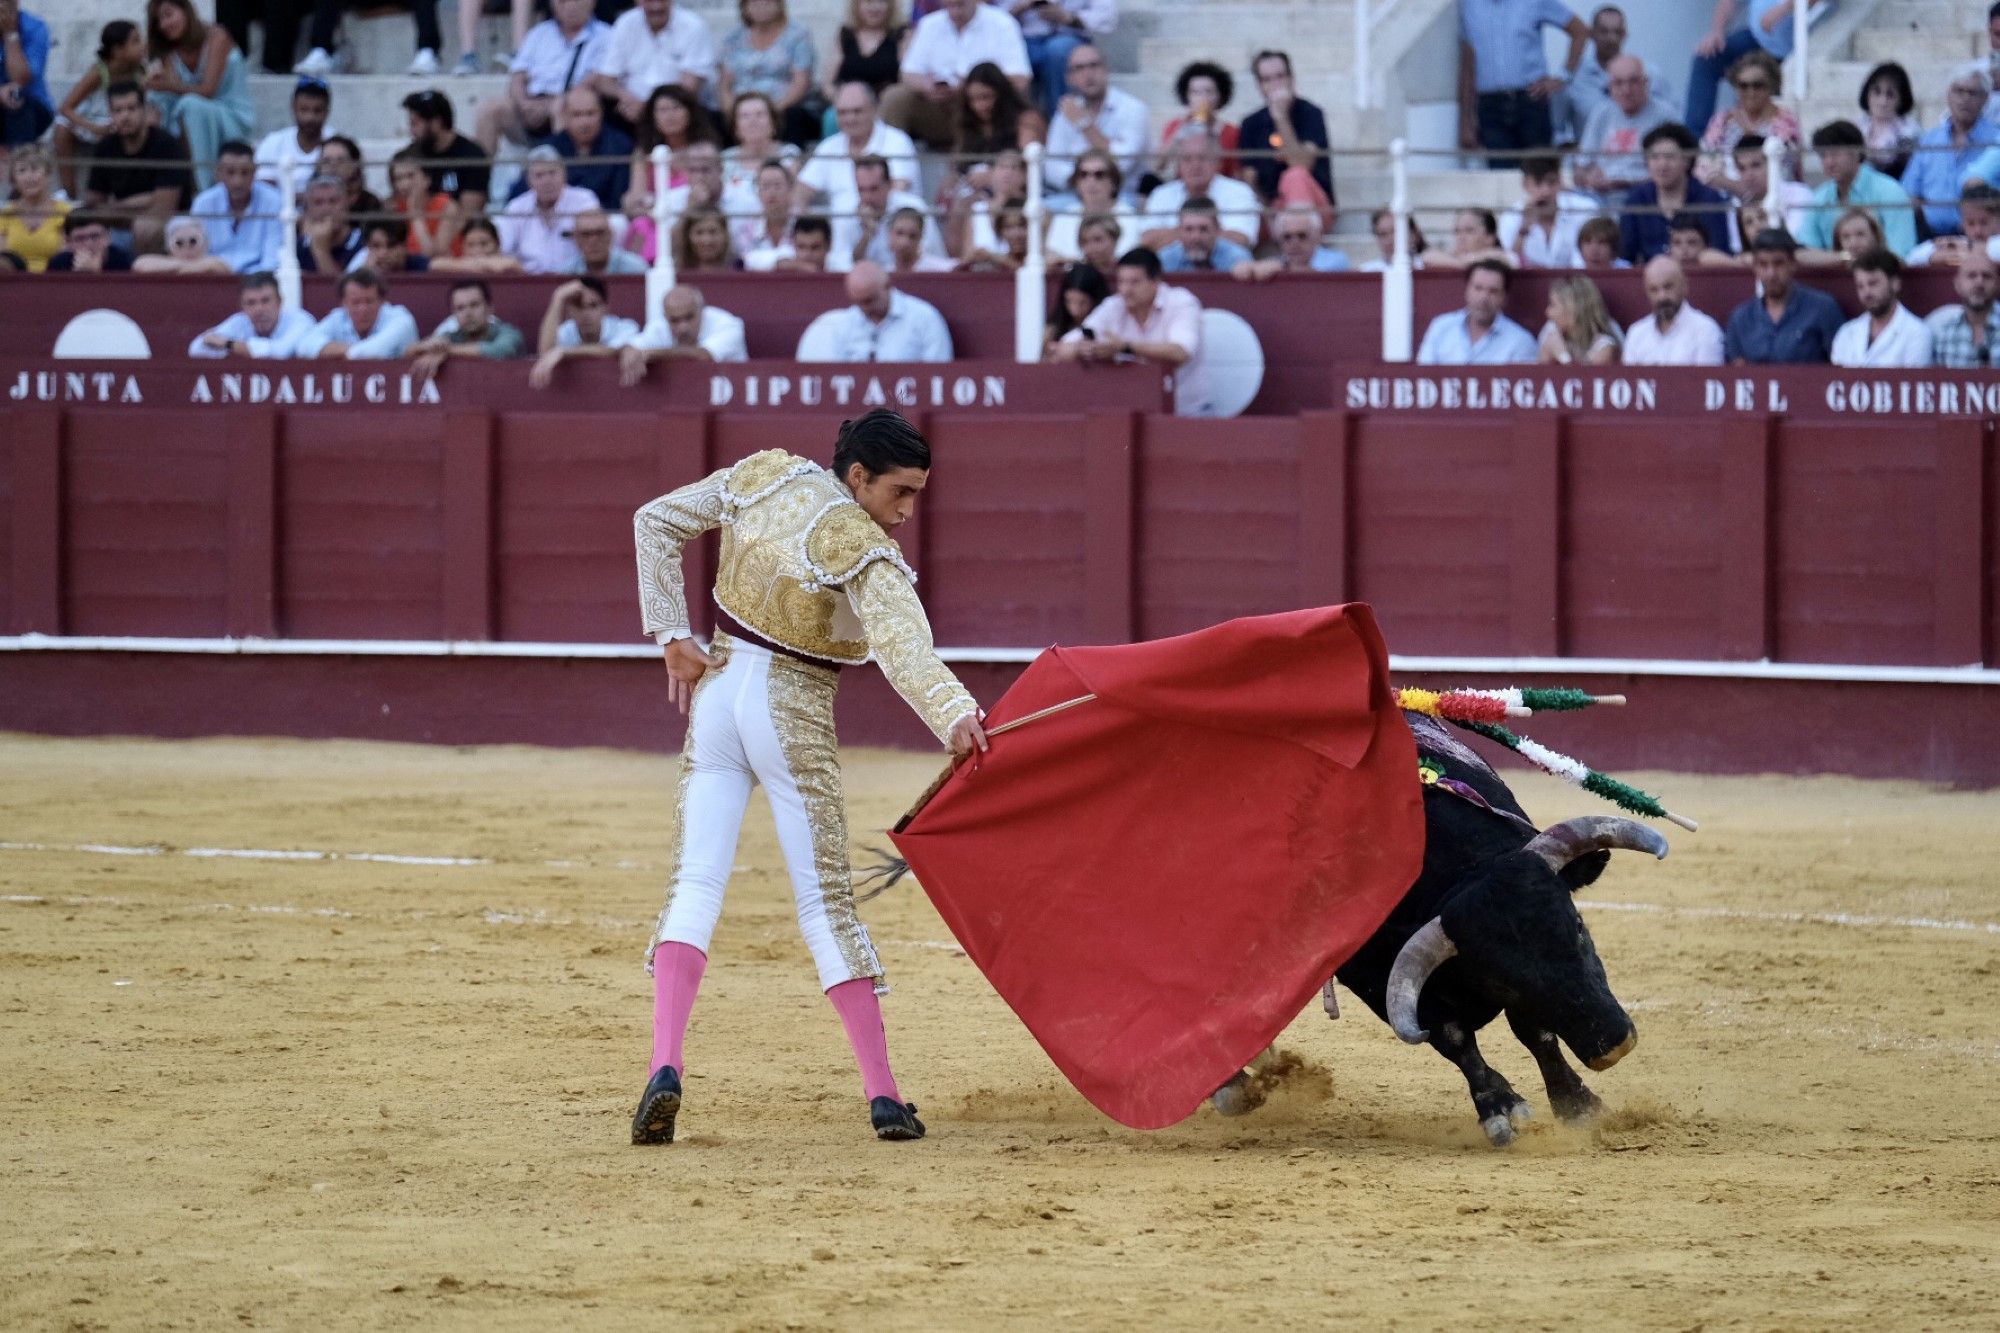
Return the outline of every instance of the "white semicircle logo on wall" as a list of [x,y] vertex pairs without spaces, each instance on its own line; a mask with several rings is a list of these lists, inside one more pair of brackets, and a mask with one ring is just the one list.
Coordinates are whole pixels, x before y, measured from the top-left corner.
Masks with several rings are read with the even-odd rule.
[[59,359],[147,359],[151,357],[150,343],[140,326],[126,314],[110,309],[98,308],[85,311],[72,318],[57,337],[51,355]]
[[1202,314],[1202,348],[1199,359],[1199,378],[1194,386],[1207,400],[1205,408],[1184,401],[1178,404],[1181,414],[1223,418],[1235,417],[1245,411],[1261,390],[1266,364],[1261,342],[1252,327],[1240,316],[1229,310],[1206,308]]

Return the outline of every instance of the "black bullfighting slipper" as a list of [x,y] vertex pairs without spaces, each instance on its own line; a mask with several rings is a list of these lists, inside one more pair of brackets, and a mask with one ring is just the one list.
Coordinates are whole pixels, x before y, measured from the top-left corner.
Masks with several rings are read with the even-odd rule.
[[631,1140],[634,1145],[665,1144],[673,1141],[677,1115],[682,1103],[682,1088],[678,1073],[670,1066],[662,1066],[651,1078],[642,1096],[632,1122]]
[[914,1103],[901,1103],[887,1096],[872,1098],[870,1110],[873,1128],[879,1139],[891,1141],[919,1140],[925,1137],[926,1131],[923,1123],[915,1114],[917,1108]]

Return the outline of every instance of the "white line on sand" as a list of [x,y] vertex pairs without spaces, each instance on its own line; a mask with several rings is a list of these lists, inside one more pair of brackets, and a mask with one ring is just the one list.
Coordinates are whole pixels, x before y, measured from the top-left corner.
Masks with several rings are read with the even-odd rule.
[[[1588,910],[1656,915],[1685,919],[1707,919],[1819,925],[1867,929],[1906,929],[2000,935],[2000,923],[1962,919],[1859,913],[1761,910],[1579,899],[1579,906]],[[362,862],[427,867],[491,866],[496,862],[484,857],[418,855],[342,851],[205,848],[172,848],[161,845],[61,844],[10,841],[0,843],[0,851],[71,853],[124,856],[178,856],[297,862]],[[572,920],[551,920],[539,911],[531,916],[495,912],[488,915],[494,924],[577,924]],[[571,869],[593,868],[593,862],[566,859],[540,862],[545,867]],[[26,895],[0,896],[0,902],[39,902],[45,899]],[[621,860],[612,864],[622,870],[648,868],[644,862]],[[296,911],[290,908],[237,909],[218,904],[220,910]],[[71,899],[71,903],[111,899]]]

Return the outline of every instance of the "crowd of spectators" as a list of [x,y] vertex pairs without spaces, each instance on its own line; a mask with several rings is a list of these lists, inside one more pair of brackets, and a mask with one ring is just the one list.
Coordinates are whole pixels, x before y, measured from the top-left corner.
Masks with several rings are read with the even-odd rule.
[[[387,198],[371,193],[361,146],[332,127],[337,5],[223,1],[212,24],[187,0],[144,0],[143,20],[105,24],[94,63],[58,103],[46,82],[49,26],[14,0],[0,0],[7,201],[0,209],[0,258],[17,269],[260,274],[279,266],[282,165],[290,160],[301,213],[295,255],[302,270],[349,277],[325,347],[389,346],[402,325],[379,295],[395,275],[436,270],[466,281],[509,272],[567,275],[536,365],[545,377],[566,357],[623,351],[616,317],[588,310],[595,283],[644,270],[663,249],[689,277],[726,270],[846,273],[849,304],[816,320],[805,349],[929,358],[950,339],[935,311],[895,285],[904,273],[1017,270],[1031,251],[1026,148],[1042,145],[1043,251],[1067,269],[1050,357],[1155,356],[1183,330],[1190,293],[1161,281],[1184,272],[1226,273],[1244,281],[1343,269],[1328,116],[1300,93],[1288,54],[1261,50],[1239,72],[1201,60],[1174,80],[1179,109],[1155,136],[1156,111],[1117,84],[1099,39],[1119,22],[1115,0],[917,0],[849,0],[831,70],[782,0],[742,0],[727,31],[673,0],[548,0],[546,19],[515,0],[506,90],[478,101],[463,135],[453,97],[433,87],[404,100],[410,142],[386,162]],[[1916,90],[1899,64],[1878,66],[1857,91],[1857,115],[1805,129],[1782,98],[1794,0],[1719,0],[1678,102],[1663,70],[1626,49],[1625,11],[1603,4],[1585,19],[1558,0],[1459,0],[1462,146],[1521,176],[1521,201],[1501,214],[1462,208],[1436,245],[1412,218],[1413,262],[1465,270],[1466,308],[1430,327],[1425,359],[1605,361],[1630,350],[1587,277],[1559,281],[1539,338],[1499,313],[1515,270],[1642,267],[1658,321],[1641,345],[1707,349],[1699,311],[1658,312],[1691,268],[1736,265],[1755,269],[1763,294],[1727,321],[1730,359],[1846,354],[1799,269],[1848,268],[1870,325],[1859,354],[1913,356],[1917,341],[1893,296],[1904,265],[1978,270],[2000,247],[2000,125],[1991,64],[1968,63],[1941,89]],[[312,22],[285,126],[254,125],[245,67],[252,23],[263,23],[265,68],[289,71],[303,8]],[[416,345],[421,365],[513,347],[472,307]],[[415,0],[419,77],[439,73],[435,0]],[[657,234],[653,147],[673,151],[665,202],[673,234]],[[1395,251],[1394,216],[1378,212],[1373,224],[1382,269]],[[1560,66],[1547,63],[1544,29],[1568,38]],[[496,153],[524,154],[496,194]],[[1240,76],[1259,104],[1231,121]],[[461,46],[468,51],[478,6],[465,5]]]

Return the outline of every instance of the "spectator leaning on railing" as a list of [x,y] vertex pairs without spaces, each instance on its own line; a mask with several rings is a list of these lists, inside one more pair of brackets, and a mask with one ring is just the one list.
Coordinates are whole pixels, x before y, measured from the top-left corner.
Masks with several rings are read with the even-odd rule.
[[1724,334],[1714,319],[1686,303],[1685,276],[1681,265],[1671,257],[1661,256],[1648,262],[1643,273],[1645,292],[1653,313],[1629,326],[1625,334],[1624,363],[1628,365],[1721,365],[1724,359]]
[[2000,297],[2000,262],[1977,250],[1965,256],[1954,275],[1954,290],[1961,302],[1935,310],[1926,322],[1932,336],[1934,361],[1937,367],[1955,369],[1986,369],[2000,363],[2000,307],[1996,307],[1996,297]]
[[1773,228],[1758,234],[1751,242],[1752,263],[1760,291],[1733,311],[1726,328],[1725,352],[1731,364],[1825,364],[1829,360],[1833,341],[1843,321],[1839,305],[1826,293],[1797,283],[1796,243],[1786,232]]
[[1466,269],[1463,309],[1437,316],[1426,329],[1416,359],[1422,365],[1493,365],[1534,363],[1537,355],[1536,340],[1526,329],[1502,313],[1511,284],[1511,269],[1498,259],[1480,259]]
[[731,313],[709,305],[699,288],[683,283],[671,289],[663,299],[659,317],[653,319],[620,350],[621,383],[629,387],[642,379],[651,363],[661,360],[692,360],[725,363],[744,362],[747,358],[744,321]]
[[819,314],[800,337],[795,359],[805,362],[949,362],[954,351],[948,327],[935,306],[895,288],[889,274],[878,263],[865,260],[855,264],[844,285],[850,304]]
[[638,322],[608,313],[609,290],[601,279],[587,276],[559,285],[552,293],[539,330],[537,360],[530,373],[529,386],[538,390],[549,387],[556,370],[565,360],[613,358],[642,331]]
[[339,306],[321,321],[301,340],[298,356],[307,359],[396,359],[402,357],[419,335],[415,319],[405,307],[387,303],[387,285],[371,269],[364,268],[342,275],[335,288]]
[[314,330],[315,322],[305,310],[286,306],[274,275],[259,271],[242,278],[239,294],[239,310],[212,328],[195,337],[188,348],[189,357],[200,358],[287,359],[297,355],[301,343]]
[[1900,303],[1902,263],[1887,249],[1877,249],[1859,256],[1853,263],[1853,279],[1862,314],[1842,325],[1833,341],[1829,360],[1836,366],[1882,368],[1926,368],[1932,364],[1932,336],[1926,324]]
[[284,242],[284,229],[280,217],[282,197],[278,190],[257,180],[254,152],[244,141],[232,140],[219,147],[216,168],[216,183],[196,197],[190,213],[207,227],[209,251],[238,274],[275,270]]
[[2000,127],[1983,118],[1992,84],[1986,65],[1975,62],[1956,68],[1947,91],[1947,113],[1934,128],[1920,136],[1901,180],[1902,188],[1921,205],[1931,234],[1939,236],[1954,234],[1962,229],[1956,205],[1964,179],[1979,179],[1993,185],[2000,170]]
[[1159,257],[1149,248],[1139,247],[1118,257],[1116,293],[1101,303],[1085,320],[1082,327],[1067,334],[1056,350],[1057,359],[1077,363],[1137,361],[1174,373],[1176,414],[1186,416],[1209,416],[1214,408],[1202,360],[1202,305],[1191,291],[1162,283]]
[[1865,160],[1865,141],[1858,127],[1843,119],[1822,126],[1812,135],[1812,145],[1828,178],[1816,191],[1798,242],[1813,250],[1832,249],[1832,229],[1840,213],[1848,207],[1866,207],[1881,223],[1889,248],[1901,257],[1916,245],[1915,218],[1910,196],[1898,183],[1869,166]]
[[508,359],[521,356],[526,348],[521,330],[495,317],[492,310],[491,289],[483,279],[467,278],[455,282],[448,293],[452,314],[440,323],[429,338],[412,344],[408,351],[419,379],[431,379],[451,358]]

